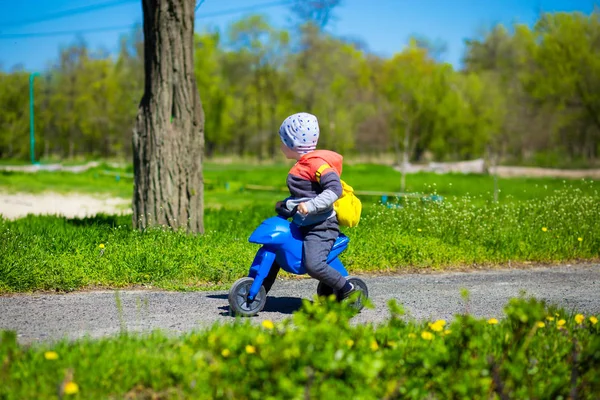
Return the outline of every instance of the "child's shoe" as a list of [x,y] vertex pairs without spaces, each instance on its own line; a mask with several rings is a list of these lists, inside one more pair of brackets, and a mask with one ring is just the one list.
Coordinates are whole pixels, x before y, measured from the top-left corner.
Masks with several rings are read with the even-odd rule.
[[352,295],[354,293],[359,291],[359,288],[358,288],[350,282],[348,280],[345,285],[338,293],[338,301],[342,301],[346,299]]

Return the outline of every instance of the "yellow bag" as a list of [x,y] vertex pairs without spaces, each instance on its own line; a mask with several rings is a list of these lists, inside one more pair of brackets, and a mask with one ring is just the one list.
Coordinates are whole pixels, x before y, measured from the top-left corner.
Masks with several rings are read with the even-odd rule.
[[[362,208],[361,201],[356,196],[352,187],[344,181],[340,179],[342,187],[342,195],[334,204],[334,209],[337,215],[338,221],[341,226],[354,227],[358,225],[360,219]],[[326,169],[331,167],[327,164],[323,164],[316,172],[317,181],[320,183],[320,179],[322,172]]]

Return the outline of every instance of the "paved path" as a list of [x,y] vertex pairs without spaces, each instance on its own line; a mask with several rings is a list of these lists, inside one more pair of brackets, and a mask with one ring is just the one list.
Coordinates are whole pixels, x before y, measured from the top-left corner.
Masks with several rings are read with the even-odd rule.
[[[26,343],[84,336],[99,337],[118,333],[120,329],[139,332],[159,329],[172,333],[182,332],[200,328],[216,322],[229,322],[235,320],[228,314],[227,291],[189,293],[133,290],[129,291],[111,291],[81,292],[62,295],[43,294],[4,296],[0,297],[0,329],[16,330],[20,341]],[[508,299],[517,296],[523,289],[528,294],[585,314],[600,314],[600,264],[586,264],[574,266],[539,267],[523,270],[513,269],[464,273],[416,274],[392,276],[365,277],[375,308],[364,310],[352,320],[356,323],[384,321],[389,315],[386,302],[392,298],[404,305],[410,316],[419,319],[451,319],[454,314],[465,312],[465,304],[460,295],[461,287],[470,290],[469,312],[476,316],[501,318]],[[309,279],[277,280],[272,290],[264,310],[251,321],[259,322],[265,319],[282,320],[301,307],[301,298],[311,298],[316,289],[316,281]]]

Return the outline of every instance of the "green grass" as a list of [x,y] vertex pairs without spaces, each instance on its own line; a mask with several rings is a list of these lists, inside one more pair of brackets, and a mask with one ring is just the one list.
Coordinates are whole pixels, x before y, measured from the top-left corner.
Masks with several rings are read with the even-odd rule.
[[[239,164],[215,164],[207,163],[204,167],[206,186],[205,200],[207,208],[217,208],[240,209],[260,204],[271,204],[287,195],[285,191],[267,191],[241,190],[245,184],[285,188],[285,179],[290,165],[247,166]],[[81,192],[115,196],[131,199],[133,190],[132,167],[118,169],[104,165],[82,173],[58,172],[47,172],[27,173],[0,171],[0,191],[11,193],[23,192],[36,193],[51,191],[62,193]],[[491,176],[479,175],[419,173],[408,175],[406,179],[406,191],[421,193],[425,195],[436,193],[444,197],[446,201],[453,201],[455,197],[470,196],[471,201],[483,204],[493,201],[494,180]],[[545,197],[565,188],[578,189],[585,195],[593,194],[598,191],[598,183],[590,180],[569,180],[546,178],[515,178],[505,179],[499,178],[500,202],[537,199]],[[343,178],[357,190],[395,192],[400,192],[400,173],[387,166],[366,164],[344,166]],[[378,201],[378,196],[360,196],[367,203]],[[118,180],[114,174],[120,174]],[[107,170],[111,175],[104,174]]]
[[[207,210],[205,217],[206,235],[194,236],[159,227],[140,232],[132,229],[130,216],[99,216],[82,219],[46,216],[31,216],[13,221],[0,218],[0,292],[22,292],[36,290],[72,290],[98,285],[114,287],[143,284],[169,289],[187,290],[223,287],[246,274],[258,246],[247,241],[250,234],[262,220],[273,215],[272,203],[242,209]],[[600,211],[600,196],[587,194],[579,189],[564,189],[541,199],[481,205],[465,195],[458,200],[440,203],[420,200],[404,200],[402,209],[373,204],[365,208],[359,227],[344,230],[351,240],[348,250],[342,254],[342,260],[350,272],[404,271],[422,269],[529,262],[543,263],[598,259],[600,255],[600,230],[598,226]]]
[[[206,164],[206,235],[198,237],[158,228],[141,233],[132,229],[130,216],[100,216],[83,219],[72,219],[48,216],[32,216],[14,221],[0,219],[0,292],[22,292],[38,290],[72,290],[96,286],[122,287],[139,284],[151,285],[169,289],[188,290],[225,287],[246,273],[258,247],[247,242],[247,238],[262,220],[273,215],[273,204],[285,196],[286,192],[241,190],[244,184],[283,186],[289,165],[253,166]],[[341,257],[351,272],[405,271],[431,268],[436,269],[530,262],[546,263],[598,259],[600,255],[600,196],[597,182],[588,180],[532,179],[500,179],[501,197],[498,203],[492,202],[493,180],[490,176],[416,174],[407,176],[408,191],[443,195],[442,203],[419,198],[390,199],[389,206],[400,205],[398,209],[381,205],[377,196],[361,196],[364,207],[360,226],[344,231],[351,239],[350,247]],[[0,172],[0,188],[17,192],[74,191],[131,197],[132,179],[124,175],[118,180],[102,171],[130,175],[131,167],[120,169],[103,166],[80,174],[42,172],[34,174]],[[358,190],[399,191],[400,174],[389,167],[373,165],[348,165],[344,171],[344,178]]]
[[524,398],[547,399],[567,398],[594,399],[600,391],[600,325],[594,317],[573,315],[537,300],[522,297],[510,300],[505,309],[505,316],[496,324],[464,314],[456,315],[452,321],[415,321],[404,319],[402,307],[389,302],[391,317],[383,324],[350,324],[350,318],[355,314],[347,306],[320,299],[312,303],[304,301],[302,310],[278,325],[265,320],[261,327],[248,321],[214,325],[209,329],[174,337],[157,331],[146,335],[123,333],[119,336],[97,340],[85,339],[48,344],[18,345],[15,332],[0,332],[0,382],[0,399],[53,398],[66,392],[66,398],[143,398],[254,399],[341,398],[356,399],[407,398],[411,399],[454,398],[482,399],[501,398]]

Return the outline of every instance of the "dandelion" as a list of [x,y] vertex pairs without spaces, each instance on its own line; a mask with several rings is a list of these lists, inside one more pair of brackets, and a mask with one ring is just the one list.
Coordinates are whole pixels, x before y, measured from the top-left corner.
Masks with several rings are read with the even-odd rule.
[[445,335],[447,335],[451,334],[452,331],[450,329],[446,329],[444,332]]
[[224,357],[228,357],[231,353],[229,349],[223,349],[221,353],[222,356]]
[[552,316],[548,316],[545,318],[549,321],[554,321],[554,317]]
[[560,327],[564,326],[566,323],[567,322],[563,319],[561,319],[557,322],[557,326]]
[[256,353],[256,348],[254,346],[250,345],[246,345],[245,349],[248,354],[252,354]]
[[346,339],[346,343],[347,347],[351,348],[354,344],[354,341],[352,339],[348,339],[347,341]]
[[584,241],[582,240],[584,239],[580,237],[579,236],[577,240],[580,242]]
[[581,324],[585,319],[584,315],[580,314],[578,314],[575,316],[575,320],[577,324]]
[[376,340],[373,340],[370,345],[370,349],[373,351],[375,351],[379,349],[379,348],[378,344]]
[[542,227],[542,231],[545,232],[547,232],[548,228],[546,227]]
[[433,323],[429,323],[429,328],[436,332],[440,332],[443,331],[445,323],[445,321],[443,320],[438,320]]
[[498,320],[495,318],[491,318],[489,319],[488,319],[487,323],[493,325],[498,324]]
[[98,249],[104,249],[105,247],[106,246],[102,243],[100,243],[98,247],[100,248]]
[[79,388],[76,382],[69,382],[65,384],[64,389],[64,393],[68,395],[72,395],[77,393],[79,392]]
[[543,328],[545,327],[545,323],[540,321],[541,322],[537,322],[537,324],[536,324],[538,328]]
[[594,316],[590,316],[592,317],[589,317],[589,319],[592,324],[592,325],[596,325],[597,321],[598,323],[598,318]]
[[418,232],[422,232],[422,229],[420,228],[417,229]]
[[262,326],[266,329],[270,330],[274,329],[274,323],[272,321],[268,320],[264,320],[262,323]]
[[48,351],[44,353],[44,356],[46,360],[55,360],[59,358],[58,354],[56,352],[52,351]]
[[433,335],[432,333],[427,331],[423,331],[421,334],[421,337],[425,340],[432,340],[434,336]]

